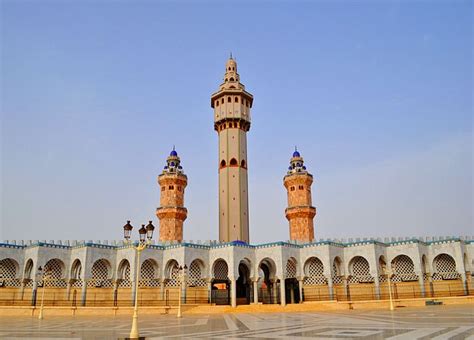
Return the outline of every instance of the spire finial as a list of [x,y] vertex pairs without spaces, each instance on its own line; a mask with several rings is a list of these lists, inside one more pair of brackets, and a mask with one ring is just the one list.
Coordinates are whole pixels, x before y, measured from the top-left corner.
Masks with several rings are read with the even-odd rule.
[[295,152],[297,152],[297,146],[295,144]]
[[173,151],[175,151],[175,145],[173,145]]
[[230,53],[230,59],[233,59],[232,52],[231,50]]

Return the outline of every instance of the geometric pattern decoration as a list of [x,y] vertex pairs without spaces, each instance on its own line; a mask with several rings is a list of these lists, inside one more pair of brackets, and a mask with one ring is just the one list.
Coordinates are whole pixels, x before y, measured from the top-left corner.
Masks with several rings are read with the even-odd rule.
[[418,281],[418,277],[414,271],[414,264],[410,257],[406,255],[399,255],[392,260],[391,265],[393,273],[393,277],[390,279],[394,282]]
[[454,280],[460,278],[460,274],[456,271],[456,264],[454,258],[447,254],[441,254],[436,256],[433,262],[434,272],[433,276],[433,280]]
[[3,286],[10,287],[19,287],[20,285],[20,279],[17,278],[17,262],[12,259],[8,258],[0,261],[0,282]]
[[66,287],[66,281],[63,279],[64,275],[63,271],[64,265],[62,261],[58,259],[50,259],[45,265],[43,271],[44,276],[45,274],[47,286],[52,287],[59,287],[63,288]]
[[228,267],[227,263],[223,260],[219,260],[215,262],[214,269],[213,278],[217,280],[228,280]]
[[204,287],[207,286],[206,281],[206,280],[201,277],[201,266],[199,260],[194,260],[189,267],[188,276],[187,282],[188,286],[200,287]]
[[151,259],[147,259],[142,263],[140,271],[140,282],[139,280],[140,287],[159,287],[159,281],[156,277],[156,272],[155,268],[157,268],[157,265],[155,261]]
[[81,278],[82,266],[80,261],[76,259],[73,264],[71,272],[71,279],[73,279],[73,281],[71,287],[76,288],[78,288],[82,287],[83,283],[83,281]]
[[112,288],[112,281],[109,277],[109,271],[110,265],[107,260],[101,259],[94,262],[91,271],[91,280],[88,281],[87,286],[91,287]]
[[322,285],[327,284],[327,278],[323,275],[324,269],[323,263],[317,257],[312,257],[306,262],[305,267],[305,274],[304,285]]
[[128,260],[123,260],[120,265],[119,268],[117,277],[118,279],[118,288],[131,288],[130,271],[130,264]]
[[34,260],[30,259],[26,262],[24,273],[24,277],[23,278],[25,282],[25,287],[30,288],[34,287],[33,286],[33,281],[32,277],[33,269],[33,261]]
[[288,278],[296,278],[296,270],[297,272],[296,264],[296,260],[295,260],[291,258],[289,259],[288,260],[286,266],[286,273],[285,277]]
[[340,269],[340,262],[336,257],[333,262],[331,276],[332,274],[332,280],[333,284],[342,284],[343,282]]
[[364,283],[373,282],[374,278],[370,274],[370,267],[368,261],[364,257],[360,256],[356,256],[349,262],[349,268],[351,275],[349,279],[349,283],[353,284],[358,283]]

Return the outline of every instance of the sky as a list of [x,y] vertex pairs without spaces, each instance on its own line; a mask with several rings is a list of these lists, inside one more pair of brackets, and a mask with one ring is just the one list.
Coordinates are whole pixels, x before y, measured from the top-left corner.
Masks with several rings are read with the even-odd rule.
[[189,214],[184,226],[185,240],[218,239],[218,154],[210,98],[223,80],[225,63],[231,51],[237,60],[241,81],[254,96],[252,123],[248,136],[250,243],[270,242],[289,239],[288,223],[284,214],[287,196],[282,181],[296,144],[314,178],[313,203],[316,207],[315,238],[410,236],[453,236],[474,234],[473,221],[473,4],[469,1],[250,1],[234,2],[208,1],[1,1],[1,8],[1,217],[0,240],[120,240],[126,219],[136,227],[151,220],[158,226],[155,210],[159,203],[157,179],[174,144],[189,180],[184,199]]

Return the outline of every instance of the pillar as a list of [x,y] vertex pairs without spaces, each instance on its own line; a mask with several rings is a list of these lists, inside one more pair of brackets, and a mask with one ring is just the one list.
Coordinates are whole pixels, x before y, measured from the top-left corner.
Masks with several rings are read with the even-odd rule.
[[430,297],[434,297],[434,288],[431,274],[429,273],[427,273],[427,277],[429,285],[430,293]]
[[67,300],[70,300],[70,292],[72,283],[70,279],[67,284],[66,290],[66,294]]
[[37,289],[38,287],[36,279],[35,281],[33,281],[32,293],[31,304],[32,306],[36,306]]
[[461,274],[462,284],[463,282],[464,295],[468,295],[469,293],[468,288],[468,284],[466,274],[466,272],[464,272]]
[[380,286],[379,277],[377,273],[372,273],[370,274],[374,277],[375,293],[375,298],[378,300],[380,300]]
[[418,280],[420,288],[421,293],[421,297],[426,297],[425,288],[423,273],[421,272],[417,272],[419,273],[416,273],[418,277]]
[[165,280],[163,280],[165,279],[161,280],[160,285],[160,294],[162,302],[164,300],[165,288]]
[[285,283],[285,279],[280,279],[280,302],[281,306],[286,306],[286,294]]
[[467,295],[471,294],[470,293],[470,288],[472,283],[471,282],[472,277],[471,276],[471,272],[467,271],[466,274],[466,285]]
[[258,304],[258,284],[259,278],[252,280],[253,286],[253,296],[254,300],[253,302],[254,304]]
[[236,279],[234,278],[230,278],[231,284],[231,305],[232,307],[236,307]]
[[304,302],[303,289],[303,280],[304,279],[300,278],[298,280],[298,287],[299,291],[300,303],[303,303]]
[[330,276],[329,274],[327,278],[328,280],[328,284],[329,296],[330,300],[334,300],[334,295],[333,282],[331,274]]
[[86,305],[87,289],[87,280],[85,279],[84,278],[81,293],[81,306],[85,306]]
[[351,301],[350,292],[349,280],[347,276],[342,276],[343,285],[344,287],[344,291],[347,301]]
[[290,303],[293,304],[295,303],[294,286],[294,283],[292,282],[290,286]]
[[23,300],[25,287],[26,283],[24,280],[21,282],[20,291],[21,300]]
[[212,279],[208,279],[210,278],[206,279],[208,292],[208,299],[209,303],[212,303]]
[[271,284],[272,285],[271,289],[272,287],[273,303],[276,304],[277,304],[277,298],[278,292],[277,279],[274,279]]

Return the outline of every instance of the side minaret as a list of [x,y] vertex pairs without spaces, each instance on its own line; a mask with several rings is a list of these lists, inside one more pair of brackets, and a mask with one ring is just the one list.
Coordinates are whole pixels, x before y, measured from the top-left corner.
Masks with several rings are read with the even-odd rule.
[[219,144],[218,163],[219,175],[219,240],[223,242],[238,240],[249,242],[248,182],[247,170],[248,166],[247,149],[247,139],[246,135],[250,128],[250,112],[253,102],[253,96],[245,90],[245,86],[240,83],[240,77],[237,71],[237,63],[231,56],[226,65],[224,80],[218,91],[211,96],[211,106],[214,110],[214,128],[218,134]]
[[285,211],[285,215],[289,222],[290,236],[290,240],[305,242],[314,241],[314,225],[313,220],[316,214],[316,208],[312,206],[311,186],[313,182],[313,176],[307,172],[303,159],[296,149],[291,159],[287,174],[284,178],[284,185],[288,193],[288,207]]
[[187,210],[184,206],[184,192],[187,185],[187,177],[184,173],[177,152],[173,149],[167,159],[167,164],[164,168],[163,172],[158,177],[158,182],[161,189],[160,202],[160,207],[157,208],[156,215],[159,219],[160,229],[159,241],[177,241],[181,242],[183,238],[183,223],[187,216]]

